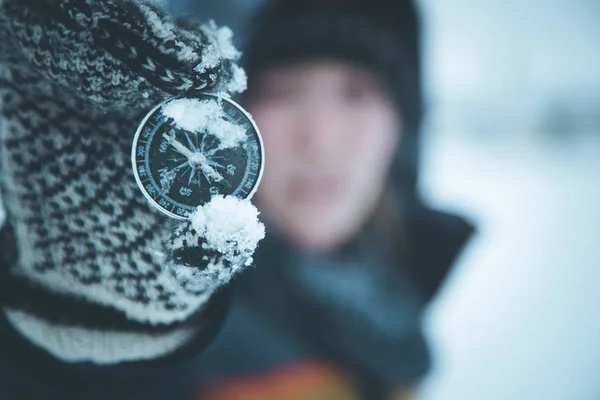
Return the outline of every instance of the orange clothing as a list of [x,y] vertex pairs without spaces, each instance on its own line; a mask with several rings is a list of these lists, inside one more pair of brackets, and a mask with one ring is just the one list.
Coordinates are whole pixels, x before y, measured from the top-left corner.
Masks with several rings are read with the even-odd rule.
[[[257,376],[233,379],[217,382],[208,387],[197,392],[196,399],[201,400],[359,400],[360,398],[353,389],[350,378],[341,371],[327,364],[318,362],[304,362],[275,371]],[[410,400],[414,398],[414,391],[405,389],[400,389],[390,395],[389,400]]]

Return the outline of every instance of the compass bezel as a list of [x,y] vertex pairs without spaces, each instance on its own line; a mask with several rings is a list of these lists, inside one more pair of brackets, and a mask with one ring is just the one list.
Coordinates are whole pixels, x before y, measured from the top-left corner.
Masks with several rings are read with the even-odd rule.
[[[163,101],[151,109],[141,121],[135,133],[132,144],[131,155],[131,165],[137,186],[150,204],[164,214],[172,218],[180,220],[186,220],[190,218],[175,213],[160,205],[154,197],[150,195],[144,186],[138,171],[138,166],[136,150],[138,146],[139,139],[149,119],[152,118],[159,109],[168,103],[181,98],[177,97],[173,97]],[[244,199],[251,199],[256,192],[261,182],[264,170],[265,160],[264,143],[259,130],[252,116],[240,105],[232,99],[212,93],[202,93],[199,95],[212,98],[218,101],[225,101],[242,113],[247,119],[256,135],[259,146],[260,163],[255,183],[248,194]],[[202,100],[202,97],[195,96],[188,98]]]

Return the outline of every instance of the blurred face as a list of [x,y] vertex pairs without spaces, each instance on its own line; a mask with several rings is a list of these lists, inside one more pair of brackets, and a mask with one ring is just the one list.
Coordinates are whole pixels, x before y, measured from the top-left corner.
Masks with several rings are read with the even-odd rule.
[[387,182],[388,174],[399,136],[400,122],[394,105],[375,74],[343,63],[324,61],[283,67],[267,71],[252,89],[254,95],[246,106],[252,114],[263,136],[266,156],[265,169],[256,200],[269,221],[281,233],[298,246],[311,250],[322,251],[334,248],[358,233],[377,205]]

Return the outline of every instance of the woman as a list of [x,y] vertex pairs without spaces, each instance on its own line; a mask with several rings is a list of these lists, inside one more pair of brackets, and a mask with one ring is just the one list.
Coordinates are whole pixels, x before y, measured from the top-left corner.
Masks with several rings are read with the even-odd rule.
[[197,397],[205,399],[296,399],[407,398],[429,368],[430,361],[419,318],[471,232],[471,226],[460,218],[428,209],[421,204],[415,190],[417,160],[415,147],[421,118],[421,95],[419,61],[419,24],[413,5],[408,1],[373,1],[273,0],[260,10],[244,52],[249,88],[242,99],[261,129],[268,157],[263,178],[256,200],[267,226],[267,239],[259,248],[255,259],[259,268],[246,272],[236,284],[232,307],[221,332],[203,356],[202,387]]

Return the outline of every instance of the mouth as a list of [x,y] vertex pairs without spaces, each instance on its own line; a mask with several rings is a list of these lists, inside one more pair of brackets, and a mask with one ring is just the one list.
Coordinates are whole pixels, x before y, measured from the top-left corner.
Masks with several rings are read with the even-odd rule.
[[290,183],[289,195],[292,202],[314,204],[329,204],[338,201],[342,193],[341,178],[331,175],[329,176],[319,176],[301,177],[293,178]]

